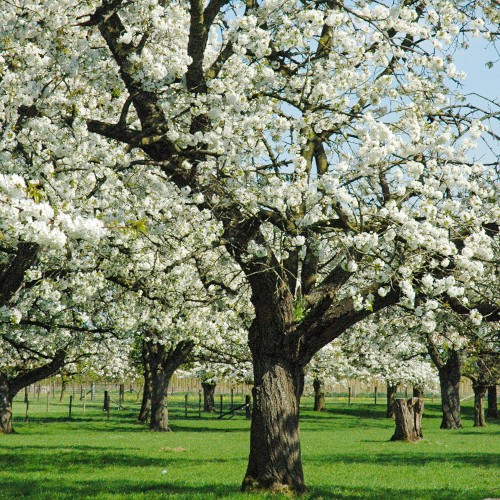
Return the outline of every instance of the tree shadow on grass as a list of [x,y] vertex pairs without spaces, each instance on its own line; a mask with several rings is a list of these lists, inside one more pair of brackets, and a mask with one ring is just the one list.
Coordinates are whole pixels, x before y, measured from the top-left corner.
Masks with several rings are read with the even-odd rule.
[[[7,480],[2,482],[2,492],[5,498],[56,498],[60,500],[72,500],[76,498],[114,498],[118,499],[151,498],[159,499],[172,498],[179,500],[201,500],[245,498],[267,498],[275,500],[280,500],[288,497],[277,494],[243,495],[239,490],[239,484],[205,484],[197,486],[181,482],[173,483],[166,475],[164,480],[153,481],[113,480],[95,480],[67,481],[63,482],[49,479],[42,482],[34,480]],[[397,489],[374,487],[354,487],[334,486],[330,487],[312,487],[302,498],[309,500],[341,499],[386,500],[400,500],[401,498],[442,500],[471,499],[471,493],[458,491],[451,488],[411,488]],[[491,495],[495,492],[484,490],[476,490],[474,498],[483,498]]]
[[489,466],[496,467],[500,461],[500,454],[494,453],[465,453],[459,454],[455,453],[451,454],[439,453],[394,453],[392,450],[390,453],[365,455],[361,454],[338,454],[315,456],[307,456],[306,463],[311,464],[333,464],[338,463],[357,464],[370,463],[374,465],[391,466],[423,466],[436,463],[441,464],[458,464],[470,466]]
[[[44,446],[38,445],[19,445],[8,448],[15,453],[0,454],[0,470],[10,470],[17,473],[23,473],[73,469],[78,468],[110,467],[148,467],[163,468],[171,464],[184,467],[211,464],[225,464],[238,463],[242,461],[243,457],[227,457],[223,458],[215,457],[196,458],[189,456],[189,450],[186,450],[187,455],[178,453],[169,453],[168,449],[156,448],[147,453],[156,452],[158,457],[143,456],[137,448],[124,447],[111,452],[105,447],[98,447],[83,445],[70,445],[66,446],[48,445]],[[3,482],[0,486],[0,493],[2,488]]]
[[197,486],[178,484],[174,484],[167,479],[161,484],[152,482],[115,480],[69,481],[62,483],[52,480],[47,480],[43,482],[31,480],[20,481],[10,480],[2,481],[2,490],[3,498],[52,498],[72,500],[76,498],[97,498],[101,497],[121,499],[126,498],[165,498],[174,497],[179,499],[191,499],[195,498],[204,499],[234,498],[238,492],[237,487],[233,488],[215,484],[208,484]]
[[[399,500],[403,499],[422,500],[455,500],[460,499],[467,500],[471,499],[471,492],[461,492],[448,487],[446,488],[416,488],[400,489],[360,487],[354,487],[350,488],[344,487],[322,488],[312,488],[307,496],[307,500],[345,499],[380,500]],[[494,494],[491,490],[475,491],[472,498],[485,498]]]

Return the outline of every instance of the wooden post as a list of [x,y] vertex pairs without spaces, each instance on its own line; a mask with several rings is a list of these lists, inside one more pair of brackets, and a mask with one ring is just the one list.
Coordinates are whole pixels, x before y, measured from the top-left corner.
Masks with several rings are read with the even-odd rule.
[[69,400],[69,419],[73,418],[72,417],[72,407],[73,399],[73,395],[70,395]]
[[352,404],[351,403],[351,387],[348,387],[348,405]]
[[234,407],[234,390],[232,387],[230,393],[231,394],[230,397],[230,407],[232,411]]
[[185,416],[187,419],[188,411],[188,394],[185,394],[184,398],[185,400],[184,404]]
[[378,388],[376,385],[374,388],[374,404],[377,405],[377,392]]
[[95,399],[95,385],[93,381],[91,384],[91,401],[94,401]]
[[251,397],[250,395],[246,395],[245,397],[246,411],[246,418],[249,419],[251,418]]
[[199,417],[201,417],[202,399],[202,391],[203,390],[199,389],[199,398],[198,411]]
[[223,394],[221,394],[220,397],[220,415],[222,419],[223,409]]
[[104,397],[103,410],[105,411],[109,411],[109,400],[108,391],[104,391]]
[[37,388],[37,399],[39,402],[40,398],[41,390],[41,385],[39,384]]

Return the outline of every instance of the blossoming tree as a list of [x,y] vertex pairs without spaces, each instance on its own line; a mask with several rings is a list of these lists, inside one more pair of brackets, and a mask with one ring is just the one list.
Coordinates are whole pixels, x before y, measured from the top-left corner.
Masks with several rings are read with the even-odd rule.
[[[461,265],[471,287],[483,279],[483,270],[476,263],[487,256],[500,214],[493,200],[496,175],[493,167],[472,161],[469,152],[496,111],[469,103],[456,89],[462,74],[448,48],[472,35],[493,38],[489,25],[499,19],[493,1],[464,2],[407,0],[380,2],[217,0],[62,1],[55,3],[13,0],[2,9],[3,84],[24,96],[25,130],[45,128],[59,140],[56,163],[65,158],[63,136],[70,133],[81,147],[81,172],[89,171],[93,187],[106,182],[97,167],[111,170],[120,178],[132,179],[130,168],[141,164],[183,191],[222,225],[221,242],[246,276],[255,316],[248,335],[254,369],[254,400],[249,461],[243,488],[305,490],[300,451],[298,406],[303,387],[304,368],[317,351],[368,315],[399,302],[411,308],[417,291],[436,274],[442,282],[439,294],[450,295],[466,315],[473,306],[462,301],[461,288],[442,277],[450,267]],[[46,162],[44,174],[50,183],[54,162]],[[466,238],[482,243],[463,251]],[[109,200],[113,200],[113,184],[108,185]],[[490,305],[480,315],[496,313]],[[105,215],[103,204],[95,210]]]

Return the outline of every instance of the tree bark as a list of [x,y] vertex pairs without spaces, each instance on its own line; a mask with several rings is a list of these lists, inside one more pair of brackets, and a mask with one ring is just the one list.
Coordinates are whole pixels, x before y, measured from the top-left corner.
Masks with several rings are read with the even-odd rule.
[[61,381],[61,390],[60,395],[59,402],[62,402],[64,397],[65,392],[67,388],[67,382],[62,376]]
[[254,368],[255,384],[253,390],[253,405],[250,444],[250,453],[248,467],[242,486],[243,490],[263,489],[282,492],[286,491],[303,492],[305,488],[301,458],[299,430],[299,402],[303,387],[303,369],[286,360],[264,356],[254,359]]
[[474,427],[485,427],[486,425],[485,415],[484,408],[484,401],[487,389],[487,387],[485,384],[477,383],[473,383],[474,397]]
[[439,377],[441,390],[442,406],[442,411],[443,415],[441,425],[441,429],[455,429],[462,428],[460,409],[460,396],[459,392],[461,375],[461,361],[459,353],[454,350],[450,350],[448,357],[447,362],[438,367]]
[[396,400],[397,390],[397,385],[392,385],[388,383],[387,384],[387,404],[386,417],[389,418],[393,418],[395,414],[394,404]]
[[497,393],[497,385],[492,385],[488,387],[488,400],[487,417],[497,419],[499,418],[498,414]]
[[409,399],[396,399],[393,406],[394,407],[396,428],[394,435],[391,437],[391,441],[401,440],[404,441],[418,441],[423,437],[421,427],[421,421],[424,403],[422,399],[418,398],[411,398]]
[[12,401],[13,397],[10,391],[8,382],[6,377],[0,374],[0,433],[7,434],[14,433],[12,422]]
[[204,403],[204,412],[209,412],[211,413],[215,411],[215,405],[214,396],[216,385],[214,382],[202,382],[203,393]]
[[177,368],[184,363],[194,347],[194,343],[187,341],[181,342],[173,348],[167,350],[165,346],[154,341],[147,341],[146,345],[151,376],[151,405],[150,428],[151,431],[167,432],[171,430],[169,426],[168,411],[168,389],[171,378]]
[[315,378],[313,382],[314,391],[315,395],[314,404],[314,411],[326,411],[324,390],[323,392],[322,387],[322,385],[320,379],[316,378]]
[[21,373],[15,376],[9,378],[4,374],[0,372],[0,432],[5,434],[14,433],[12,422],[12,402],[17,393],[23,389],[52,375],[58,371],[64,364],[66,357],[66,352],[63,350],[57,351],[51,361],[43,365]]
[[144,423],[147,422],[151,408],[151,400],[152,386],[150,366],[149,365],[147,349],[144,342],[141,350],[142,354],[143,368],[144,381],[142,399],[138,420]]

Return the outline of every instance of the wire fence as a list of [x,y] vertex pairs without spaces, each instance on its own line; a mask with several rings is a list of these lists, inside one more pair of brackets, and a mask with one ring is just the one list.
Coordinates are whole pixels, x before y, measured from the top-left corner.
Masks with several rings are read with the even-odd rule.
[[[55,377],[29,387],[17,394],[14,400],[14,420],[73,419],[71,420],[109,419],[112,414],[130,415],[131,418],[137,418],[141,407],[143,385],[134,382],[111,383],[107,382],[66,383]],[[199,379],[181,379],[172,383],[168,396],[168,405],[169,417],[173,420],[177,419],[217,417],[221,418],[248,417],[251,403],[251,386],[246,384],[236,385],[218,384],[215,391],[213,413],[204,412],[203,393]],[[324,386],[325,409],[333,409],[339,405],[362,402],[367,404],[386,405],[386,393],[385,386],[373,385],[357,381],[348,381],[345,385]],[[312,409],[312,388],[307,387],[300,405],[305,409]],[[424,392],[424,399],[430,402],[440,403],[440,393],[432,388]],[[412,397],[412,386],[398,386],[396,398]],[[468,401],[474,395],[465,379],[461,386],[461,398]],[[104,404],[108,397],[109,404]]]

